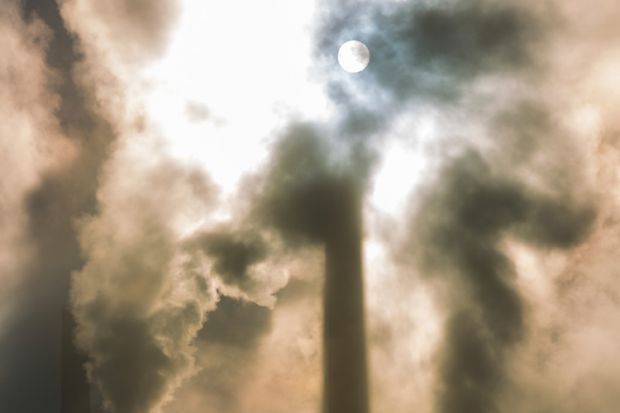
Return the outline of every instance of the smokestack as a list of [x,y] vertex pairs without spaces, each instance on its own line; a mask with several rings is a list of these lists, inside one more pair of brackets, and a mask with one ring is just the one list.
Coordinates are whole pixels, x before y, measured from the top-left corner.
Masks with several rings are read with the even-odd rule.
[[323,407],[324,413],[369,413],[367,375],[363,285],[361,255],[361,203],[355,185],[346,180],[337,183],[333,188],[333,204],[325,207],[330,208],[329,226],[325,230],[325,265],[326,275],[324,291],[324,394]]
[[362,222],[362,194],[365,183],[365,170],[355,157],[352,163],[344,168],[331,164],[330,147],[318,134],[316,128],[307,124],[293,124],[274,149],[270,166],[255,204],[254,213],[258,222],[263,222],[277,230],[291,248],[307,245],[323,245],[325,252],[324,316],[323,347],[323,413],[365,413],[369,412],[364,315],[364,301],[361,254]]
[[62,319],[62,344],[61,397],[61,413],[90,413],[90,387],[88,383],[84,366],[87,358],[76,348],[74,340],[74,334],[76,323],[72,313],[68,307],[63,310]]

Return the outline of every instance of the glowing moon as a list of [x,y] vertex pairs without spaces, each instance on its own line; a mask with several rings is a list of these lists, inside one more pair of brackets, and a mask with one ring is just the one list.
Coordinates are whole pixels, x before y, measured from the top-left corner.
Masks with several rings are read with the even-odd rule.
[[340,65],[346,72],[353,73],[357,73],[363,71],[368,66],[370,59],[370,54],[369,50],[365,44],[356,40],[351,40],[343,43],[338,52],[338,61]]

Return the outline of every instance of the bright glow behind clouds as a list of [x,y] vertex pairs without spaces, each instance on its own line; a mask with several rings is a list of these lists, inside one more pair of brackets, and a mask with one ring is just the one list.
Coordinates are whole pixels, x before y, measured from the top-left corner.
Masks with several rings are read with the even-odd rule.
[[[267,5],[248,0],[231,2],[185,1],[177,31],[173,35],[167,55],[156,65],[149,70],[148,76],[154,86],[146,101],[147,115],[162,132],[174,156],[203,166],[225,191],[231,191],[243,173],[256,167],[267,154],[265,147],[266,139],[272,138],[272,132],[286,125],[292,115],[309,119],[320,118],[327,115],[327,102],[320,85],[310,79],[312,61],[310,27],[314,5],[313,1],[292,2],[283,0],[274,0]],[[188,116],[188,105],[202,107],[206,116],[202,120]]]
[[338,52],[338,60],[340,65],[346,72],[353,73],[357,73],[363,71],[368,66],[370,58],[370,52],[364,43],[356,40],[351,40],[343,43]]

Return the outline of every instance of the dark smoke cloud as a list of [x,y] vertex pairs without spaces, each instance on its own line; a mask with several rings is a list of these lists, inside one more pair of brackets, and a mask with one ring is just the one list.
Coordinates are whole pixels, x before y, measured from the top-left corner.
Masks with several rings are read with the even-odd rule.
[[[325,61],[330,94],[341,106],[346,129],[367,136],[380,134],[382,127],[412,105],[430,105],[442,110],[444,115],[462,116],[469,108],[459,108],[459,102],[478,106],[482,113],[466,115],[470,123],[480,123],[495,141],[488,142],[494,151],[479,152],[475,148],[485,140],[468,137],[452,151],[455,155],[445,157],[443,171],[418,201],[410,231],[415,242],[412,249],[421,272],[446,279],[446,296],[442,302],[449,314],[443,346],[439,354],[440,368],[438,375],[436,407],[439,412],[500,412],[498,393],[508,380],[505,367],[510,351],[525,335],[524,305],[514,285],[514,270],[510,260],[502,250],[502,242],[509,235],[543,248],[571,248],[584,239],[594,219],[593,207],[575,203],[564,183],[553,190],[533,190],[520,181],[523,169],[529,166],[541,174],[546,167],[545,186],[554,181],[559,184],[567,170],[564,158],[536,165],[537,152],[553,150],[560,134],[548,115],[544,102],[523,103],[521,96],[511,96],[498,91],[481,99],[478,86],[484,81],[534,79],[533,85],[544,77],[538,54],[548,38],[543,23],[550,17],[524,2],[402,2],[386,4],[348,2],[329,4],[321,18],[317,40],[318,53]],[[350,80],[336,74],[335,54],[330,52],[349,39],[358,39],[367,44],[371,52],[371,63],[367,69]],[[563,157],[571,150],[558,151]],[[371,119],[366,125],[358,119]],[[444,144],[453,145],[453,140],[446,140]],[[446,122],[447,127],[460,127]]]
[[[536,68],[536,52],[545,35],[541,19],[523,4],[477,0],[465,2],[402,2],[387,4],[372,2],[330,2],[324,7],[317,36],[317,52],[328,66],[338,70],[334,52],[345,40],[358,39],[366,43],[371,51],[371,61],[367,69],[350,82],[342,82],[342,77],[337,77],[329,83],[329,92],[338,101],[349,100],[353,97],[371,93],[367,109],[385,114],[394,110],[394,103],[414,101],[426,104],[433,102],[453,103],[463,94],[467,94],[473,82],[486,75],[514,75]],[[380,124],[385,124],[385,119],[373,119]]]
[[272,315],[270,309],[251,303],[223,296],[218,303],[218,307],[210,314],[205,324],[198,334],[197,339],[197,345],[201,348],[203,369],[192,381],[191,385],[197,387],[199,391],[208,394],[211,403],[216,405],[218,409],[235,412],[241,398],[239,392],[250,380],[255,361],[257,347],[261,339],[268,333],[272,323]]
[[[315,244],[321,245],[325,250],[324,323],[324,412],[331,413],[343,411],[363,413],[368,411],[368,391],[366,357],[365,316],[361,256],[362,231],[361,226],[361,187],[365,178],[361,170],[348,169],[345,163],[335,166],[324,141],[310,125],[293,125],[273,150],[273,158],[263,178],[254,212],[260,222],[275,229],[291,245],[297,247]],[[347,165],[366,165],[355,159]]]
[[[326,2],[318,15],[315,48],[324,70],[329,92],[340,105],[337,117],[324,125],[292,124],[275,146],[267,192],[276,205],[303,204],[303,208],[285,208],[271,213],[273,223],[284,228],[293,228],[311,238],[320,238],[320,226],[316,217],[325,212],[319,193],[329,191],[327,181],[338,176],[346,176],[362,190],[376,160],[375,145],[391,122],[404,109],[394,104],[414,102],[424,105],[468,93],[473,81],[484,76],[532,71],[536,66],[536,47],[545,36],[537,17],[524,6],[478,1],[465,3],[459,2],[434,3],[424,2],[402,2],[382,5],[374,2]],[[343,42],[354,38],[368,44],[373,57],[368,69],[352,77],[342,74],[334,53]],[[316,186],[310,196],[301,189],[311,185]]]
[[[373,144],[401,109],[399,104],[414,101],[445,101],[466,92],[467,85],[480,76],[532,66],[530,43],[536,36],[536,24],[523,9],[507,5],[502,7],[477,2],[467,5],[435,5],[407,3],[383,7],[370,3],[364,5],[347,2],[328,5],[320,19],[316,40],[319,57],[325,62],[330,94],[340,105],[339,117],[327,125],[292,125],[274,147],[272,159],[265,175],[255,210],[259,220],[274,228],[291,244],[320,243],[326,246],[327,262],[325,338],[326,366],[325,408],[327,412],[343,410],[364,412],[368,409],[366,391],[364,362],[365,356],[363,320],[363,301],[340,299],[340,305],[331,307],[335,297],[363,295],[354,274],[361,276],[361,269],[349,264],[360,260],[359,251],[362,236],[359,224],[347,225],[354,216],[361,220],[360,204],[351,201],[350,196],[359,197],[364,190],[375,160]],[[372,52],[372,61],[369,67],[352,81],[337,76],[334,52],[342,42],[353,38],[364,41]],[[348,275],[355,294],[347,294],[344,280]],[[517,307],[520,303],[516,297],[509,297]],[[348,349],[345,353],[339,343],[345,342]],[[350,393],[360,394],[357,401]],[[330,369],[338,367],[337,374]]]
[[[83,402],[84,394],[58,393],[60,381],[84,389],[83,355],[70,345],[74,321],[65,317],[70,276],[74,272],[73,301],[81,347],[87,354],[90,379],[109,412],[150,412],[170,400],[182,381],[194,372],[195,352],[202,371],[190,383],[189,394],[210,393],[215,411],[248,411],[238,400],[252,379],[256,353],[274,323],[271,310],[251,302],[258,288],[267,296],[282,286],[254,278],[256,268],[280,254],[295,254],[317,246],[326,248],[327,289],[338,299],[326,318],[325,337],[345,340],[363,337],[363,301],[342,282],[342,273],[361,280],[362,203],[378,155],[376,147],[398,116],[428,105],[440,113],[440,129],[465,135],[472,124],[489,131],[490,139],[466,136],[442,141],[449,146],[438,176],[415,199],[407,254],[437,293],[446,315],[445,340],[438,349],[437,412],[503,412],[503,391],[511,384],[510,365],[515,348],[528,338],[526,305],[515,285],[516,270],[504,242],[515,239],[540,251],[573,249],[586,239],[596,218],[594,208],[586,197],[578,163],[574,163],[572,137],[560,132],[543,99],[555,98],[543,85],[548,76],[539,59],[549,40],[547,12],[530,2],[496,1],[323,2],[315,41],[329,93],[337,104],[338,116],[324,123],[291,124],[274,145],[271,159],[262,175],[250,179],[250,213],[243,225],[208,228],[189,235],[175,225],[189,216],[196,222],[208,211],[214,190],[201,173],[172,165],[145,144],[128,150],[124,141],[140,141],[150,131],[145,123],[135,130],[103,118],[124,119],[123,94],[106,69],[128,76],[123,87],[145,80],[131,71],[164,51],[179,10],[175,1],[62,1],[63,13],[75,33],[68,33],[54,1],[23,0],[23,16],[7,14],[16,22],[37,25],[37,15],[48,27],[31,43],[47,49],[47,64],[55,73],[48,81],[58,100],[46,102],[75,151],[61,167],[48,169],[23,201],[28,245],[33,250],[12,301],[17,303],[7,319],[2,312],[0,407],[2,411],[56,411]],[[354,76],[343,74],[334,59],[339,45],[352,37],[367,42],[373,58],[367,70]],[[293,280],[276,295],[276,311],[300,311],[295,305],[317,292],[319,282]],[[33,106],[20,92],[29,82],[10,82],[12,74],[0,78],[23,109]],[[190,101],[185,114],[193,122],[209,121],[208,111]],[[340,379],[351,384],[365,375],[365,365],[357,364],[357,370],[344,367]],[[365,358],[364,340],[356,340],[340,360]],[[481,98],[479,88],[486,80],[500,86]],[[227,286],[240,288],[234,299],[223,295]],[[610,17],[617,8],[611,1],[603,0]],[[126,154],[133,150],[148,156],[149,161]],[[183,411],[184,397],[169,411]],[[505,82],[518,86],[508,93],[501,88]],[[3,4],[0,8],[0,24],[7,21]],[[329,383],[327,391],[348,391]],[[54,128],[40,127],[44,138]],[[128,138],[115,145],[116,133]],[[524,104],[520,94],[535,96]],[[584,397],[581,406],[593,405]],[[204,404],[189,408],[204,411]]]
[[[349,195],[353,193],[361,194],[367,188],[369,175],[375,162],[375,156],[365,142],[354,141],[331,135],[335,132],[326,125],[292,123],[283,134],[276,139],[272,147],[272,153],[269,163],[262,173],[249,179],[245,187],[250,189],[252,203],[249,214],[252,221],[277,230],[289,245],[298,247],[307,244],[322,244],[335,236],[343,215],[350,213]],[[335,131],[340,131],[340,126],[335,126]]]
[[524,336],[525,311],[519,293],[514,285],[515,272],[510,260],[502,250],[502,243],[507,236],[517,237],[543,248],[569,248],[578,244],[589,233],[595,212],[588,206],[581,206],[568,199],[536,192],[506,176],[497,173],[476,153],[468,153],[449,163],[419,202],[411,226],[414,242],[412,249],[425,276],[444,278],[448,291],[444,298],[450,314],[440,357],[437,406],[439,412],[500,412],[499,392],[509,380],[505,370],[510,351]]
[[192,242],[202,249],[203,252],[214,260],[213,268],[220,275],[225,283],[236,285],[242,287],[250,282],[248,278],[248,269],[254,264],[261,261],[266,258],[268,251],[266,243],[259,235],[248,232],[220,230],[215,230],[200,235],[194,238]]
[[246,302],[223,296],[218,303],[218,307],[214,311],[210,313],[208,318],[203,327],[198,334],[198,340],[204,341],[204,345],[207,346],[214,344],[237,347],[248,348],[254,348],[258,339],[267,332],[271,324],[270,310],[250,302]]
[[[202,264],[201,256],[182,242],[178,242],[175,223],[180,217],[189,216],[193,219],[207,212],[214,201],[211,182],[201,174],[163,159],[151,159],[154,164],[149,167],[118,155],[110,160],[122,176],[110,175],[98,194],[105,207],[99,213],[83,221],[79,229],[84,256],[90,257],[87,264],[73,276],[72,297],[73,310],[78,322],[78,344],[90,356],[87,365],[90,379],[103,401],[106,412],[147,412],[159,408],[186,377],[193,372],[195,351],[193,341],[207,314],[215,306],[216,292],[212,280]],[[132,182],[125,181],[125,172],[132,169]],[[117,179],[124,181],[125,188],[118,188]]]
[[[155,376],[149,375],[136,377],[134,372],[142,372],[147,370],[158,371],[164,374],[172,368],[173,361],[155,343],[148,329],[148,325],[141,320],[133,320],[125,314],[122,318],[111,320],[106,320],[106,330],[99,331],[98,346],[94,351],[102,351],[112,356],[89,370],[97,379],[96,383],[100,385],[100,390],[109,401],[106,407],[111,411],[125,411],[129,412],[148,411],[153,401],[160,397],[165,380],[157,380]],[[118,339],[123,336],[123,340]]]
[[294,243],[315,242],[324,242],[335,225],[333,212],[338,206],[337,171],[332,170],[326,143],[317,130],[311,125],[293,125],[274,146],[272,159],[259,190],[255,209],[258,220],[279,230],[287,240]]

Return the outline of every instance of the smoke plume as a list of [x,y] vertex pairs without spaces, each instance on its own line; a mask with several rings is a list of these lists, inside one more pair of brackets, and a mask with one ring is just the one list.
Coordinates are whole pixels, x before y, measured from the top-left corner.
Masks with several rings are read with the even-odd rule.
[[[69,275],[82,264],[73,220],[95,209],[94,196],[98,173],[113,136],[107,123],[96,114],[88,94],[91,86],[81,84],[72,75],[80,61],[73,40],[65,27],[55,1],[31,2],[27,1],[20,4],[9,2],[3,6],[3,28],[9,30],[6,37],[7,50],[17,58],[7,59],[3,89],[13,96],[2,100],[18,111],[4,111],[8,129],[3,134],[4,142],[19,142],[17,150],[7,148],[6,154],[13,152],[20,160],[20,166],[12,167],[11,162],[3,164],[8,168],[5,174],[19,179],[13,192],[17,197],[21,211],[3,211],[3,218],[21,224],[18,242],[26,242],[27,259],[10,271],[18,281],[11,316],[3,327],[0,348],[7,362],[3,368],[6,376],[2,378],[0,406],[10,411],[45,410],[57,411],[60,407],[59,385],[61,352],[75,352],[69,340],[68,347],[61,350],[62,315],[68,306]],[[76,374],[85,375],[77,369]],[[17,176],[12,171],[21,171]]]
[[[0,173],[0,412],[187,413],[390,412],[609,412],[617,408],[620,365],[615,361],[620,315],[616,263],[620,226],[617,164],[620,159],[618,9],[616,0],[522,0],[289,0],[209,2],[189,0],[7,0],[0,7]],[[355,38],[370,49],[370,65],[358,74],[345,73],[337,64],[338,46]]]
[[501,246],[506,237],[514,236],[540,247],[569,248],[577,244],[588,234],[593,218],[592,211],[561,198],[557,199],[536,192],[508,179],[495,174],[477,154],[472,153],[455,160],[445,169],[418,206],[410,228],[416,241],[412,247],[426,277],[443,277],[442,287],[446,290],[444,300],[449,309],[444,342],[440,355],[437,408],[438,412],[490,412],[501,411],[498,397],[505,382],[509,381],[505,366],[512,349],[523,337],[525,330],[525,309],[519,293],[515,286],[515,269]]

